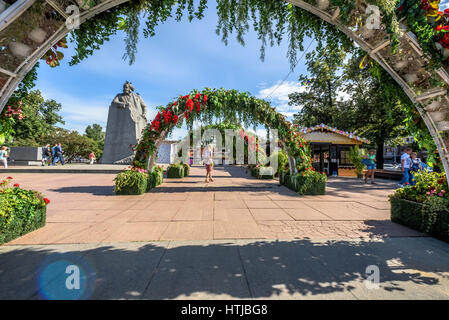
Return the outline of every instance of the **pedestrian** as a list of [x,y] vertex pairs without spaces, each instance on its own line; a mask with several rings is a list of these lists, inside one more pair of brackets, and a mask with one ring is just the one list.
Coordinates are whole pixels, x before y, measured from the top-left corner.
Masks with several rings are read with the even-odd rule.
[[370,149],[366,158],[367,162],[366,160],[367,171],[365,175],[365,179],[364,180],[366,184],[367,182],[368,177],[372,178],[371,179],[371,184],[375,184],[374,180],[374,176],[376,167],[376,154],[375,149]]
[[6,169],[8,167],[7,164],[7,156],[8,158],[7,148],[6,146],[2,146],[0,150],[0,163],[3,163],[4,168]]
[[423,166],[421,161],[418,157],[417,153],[416,152],[412,152],[410,155],[410,164],[411,164],[409,173],[410,183],[412,186],[416,184],[415,177],[415,173],[419,173],[418,172],[423,170]]
[[60,161],[61,165],[64,165],[64,159],[63,154],[62,145],[63,144],[59,143],[56,150],[57,152],[58,157]]
[[48,144],[44,147],[42,147],[42,158],[41,163],[42,161],[42,166],[46,166],[45,165],[46,162],[49,166],[50,165],[51,157],[50,145]]
[[96,160],[96,158],[94,152],[92,151],[89,155],[90,165],[93,165],[95,160]]
[[412,153],[412,149],[411,148],[407,148],[403,154],[401,156],[401,166],[402,178],[398,185],[400,187],[410,184],[410,178],[409,173],[411,165],[411,159],[410,154]]
[[51,149],[52,160],[52,164],[54,167],[59,160],[58,153],[57,155],[57,150],[58,144],[56,143]]
[[213,162],[212,157],[213,159],[213,148],[211,144],[209,144],[205,149],[203,152],[203,159],[206,169],[206,177],[205,182],[207,183],[215,181],[212,178]]

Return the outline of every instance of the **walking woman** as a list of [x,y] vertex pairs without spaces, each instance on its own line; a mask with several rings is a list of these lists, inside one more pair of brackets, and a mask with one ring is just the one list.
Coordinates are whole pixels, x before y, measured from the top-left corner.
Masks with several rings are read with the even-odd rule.
[[7,148],[6,146],[2,146],[0,150],[0,163],[2,163],[5,169],[8,167],[7,164],[7,156],[8,158]]
[[213,162],[212,157],[213,159],[213,148],[211,144],[209,144],[206,148],[203,153],[203,159],[206,169],[206,177],[205,182],[207,183],[215,181],[212,178]]
[[365,183],[367,183],[368,176],[369,177],[371,178],[371,184],[375,184],[374,180],[374,176],[376,167],[376,154],[374,149],[370,149],[367,158],[367,172],[365,175]]

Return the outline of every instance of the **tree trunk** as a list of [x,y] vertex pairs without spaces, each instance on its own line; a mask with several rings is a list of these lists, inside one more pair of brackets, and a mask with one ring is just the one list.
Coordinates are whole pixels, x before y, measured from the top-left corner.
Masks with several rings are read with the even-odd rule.
[[384,167],[384,141],[380,141],[382,142],[378,142],[377,144],[376,161],[377,161],[376,166],[379,169],[383,169]]

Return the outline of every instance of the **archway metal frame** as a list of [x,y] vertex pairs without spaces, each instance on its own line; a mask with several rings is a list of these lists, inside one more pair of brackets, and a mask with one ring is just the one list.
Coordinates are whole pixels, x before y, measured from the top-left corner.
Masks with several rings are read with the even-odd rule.
[[[340,12],[339,8],[332,8],[327,0],[317,0],[315,5],[299,0],[284,0],[313,14],[336,27],[354,41],[387,71],[403,89],[416,107],[433,137],[444,166],[445,171],[449,174],[449,100],[447,93],[449,86],[449,75],[443,68],[437,70],[434,75],[446,85],[437,87],[428,86],[424,88],[415,87],[417,77],[424,82],[432,77],[432,73],[423,69],[425,58],[414,34],[405,31],[406,25],[399,26],[403,31],[399,38],[399,51],[407,53],[400,55],[392,55],[389,37],[383,25],[377,31],[369,30],[365,25],[357,26],[345,26],[339,19]],[[7,101],[24,77],[47,51],[71,31],[62,22],[58,29],[24,59],[22,63],[14,70],[8,70],[0,66],[0,74],[7,80],[0,90],[0,112]],[[37,0],[18,0],[0,15],[0,33],[23,14]],[[94,16],[129,0],[100,0],[98,4],[80,12],[80,23],[83,23]],[[84,0],[45,0],[62,18],[67,19],[64,8],[60,7],[60,2],[78,4]],[[366,11],[367,4],[363,1],[359,1],[353,11],[358,17],[367,18]]]

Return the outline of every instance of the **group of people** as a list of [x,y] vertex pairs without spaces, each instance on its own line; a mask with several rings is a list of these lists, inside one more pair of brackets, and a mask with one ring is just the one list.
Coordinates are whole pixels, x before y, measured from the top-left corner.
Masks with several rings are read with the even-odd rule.
[[[414,174],[424,169],[426,165],[418,158],[418,154],[411,149],[412,148],[407,148],[401,156],[401,166],[402,178],[398,185],[400,187],[408,185],[415,185],[415,181]],[[364,157],[363,161],[367,168],[367,171],[365,175],[365,183],[367,183],[367,179],[371,177],[371,183],[375,185],[374,179],[374,175],[376,167],[376,153],[374,149],[370,149],[367,156]]]
[[401,156],[401,164],[402,178],[398,186],[402,187],[406,185],[415,185],[414,173],[418,172],[424,169],[424,165],[419,157],[418,159],[418,154],[411,149],[412,148],[407,148]]
[[42,149],[42,166],[45,166],[46,162],[47,163],[49,167],[52,163],[53,167],[58,162],[60,162],[62,166],[63,164],[64,166],[64,159],[62,147],[61,143],[57,143],[52,147],[50,149],[50,144],[48,144],[44,147]]

